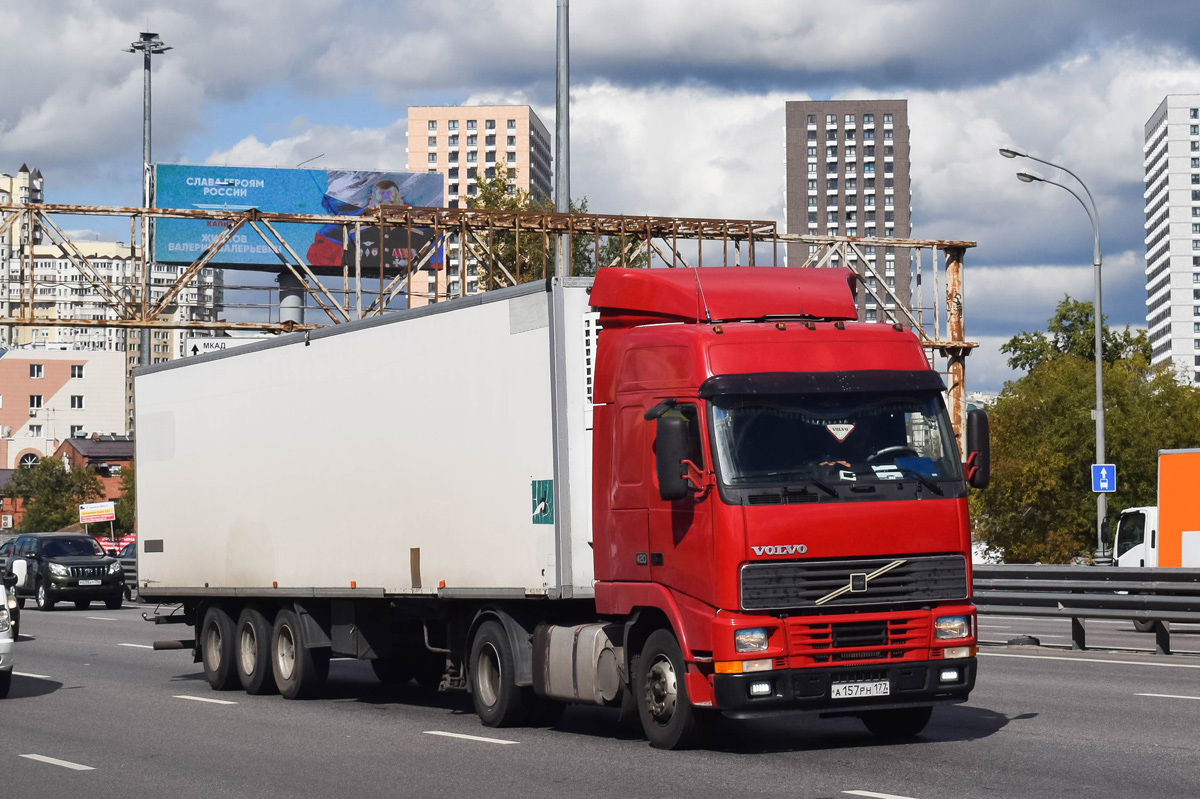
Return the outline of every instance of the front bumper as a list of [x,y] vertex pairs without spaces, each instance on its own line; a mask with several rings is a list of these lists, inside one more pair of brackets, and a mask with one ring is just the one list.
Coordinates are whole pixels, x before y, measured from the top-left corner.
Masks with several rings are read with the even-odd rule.
[[[817,668],[789,669],[731,675],[719,674],[713,676],[714,708],[725,711],[758,711],[791,710],[825,713],[850,713],[873,709],[966,701],[974,686],[976,671],[976,657],[949,660],[945,659]],[[888,681],[889,695],[866,698],[834,699],[831,695],[831,685],[836,682],[872,682]],[[770,682],[770,693],[763,696],[750,696],[750,685],[765,682]],[[957,682],[940,682],[941,672],[952,669],[958,670]]]
[[90,578],[100,580],[100,585],[80,585],[81,580],[89,578],[52,576],[46,584],[48,597],[56,601],[66,601],[80,599],[99,600],[124,594],[124,576],[122,572],[115,574],[107,574],[100,578]]
[[0,671],[10,671],[13,667],[13,659],[14,641],[11,630],[0,633]]

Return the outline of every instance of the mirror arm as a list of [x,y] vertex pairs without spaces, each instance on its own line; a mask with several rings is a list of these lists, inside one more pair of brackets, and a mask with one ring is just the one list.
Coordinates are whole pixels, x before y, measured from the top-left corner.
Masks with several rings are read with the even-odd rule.
[[702,492],[707,490],[715,485],[715,474],[711,471],[704,470],[699,467],[691,460],[683,459],[680,464],[686,467],[686,473],[683,478],[691,483],[693,490]]

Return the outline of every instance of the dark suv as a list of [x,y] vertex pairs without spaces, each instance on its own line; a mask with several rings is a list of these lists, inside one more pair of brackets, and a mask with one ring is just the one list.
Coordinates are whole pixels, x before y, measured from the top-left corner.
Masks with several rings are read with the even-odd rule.
[[102,600],[110,610],[122,607],[124,587],[123,569],[118,559],[105,554],[99,543],[88,535],[63,533],[23,534],[16,539],[7,570],[17,576],[17,602],[22,605],[26,597],[33,597],[39,610],[51,610],[57,601],[73,601],[77,608],[84,609],[94,600]]

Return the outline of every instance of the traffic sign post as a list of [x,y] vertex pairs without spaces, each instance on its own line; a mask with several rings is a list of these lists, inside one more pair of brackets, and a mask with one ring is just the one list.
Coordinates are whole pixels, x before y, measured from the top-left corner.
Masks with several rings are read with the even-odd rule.
[[1111,493],[1116,491],[1117,485],[1117,479],[1116,468],[1114,464],[1093,464],[1091,467],[1092,485],[1092,491],[1096,493]]

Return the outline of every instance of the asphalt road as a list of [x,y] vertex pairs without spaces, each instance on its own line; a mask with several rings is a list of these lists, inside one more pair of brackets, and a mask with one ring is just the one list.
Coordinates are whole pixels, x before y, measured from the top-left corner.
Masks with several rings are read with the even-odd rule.
[[[1186,797],[1196,795],[1200,768],[1200,657],[1115,651],[1071,652],[1063,648],[986,646],[981,655],[978,688],[966,705],[940,708],[922,737],[902,744],[880,744],[855,720],[789,716],[720,722],[712,749],[695,752],[661,752],[619,730],[614,711],[571,707],[554,729],[484,729],[465,695],[424,695],[416,687],[391,695],[375,681],[366,663],[334,661],[326,698],[304,702],[211,691],[188,652],[152,652],[154,638],[184,637],[185,627],[156,627],[140,620],[140,608],[106,611],[98,605],[91,610],[25,611],[11,696],[0,702],[0,786],[13,797],[341,797],[593,797],[609,793],[625,797],[910,797],[916,799],[975,797]],[[983,638],[995,640],[1062,622],[984,617]],[[1147,644],[1148,637],[1115,626],[1111,635]]]

